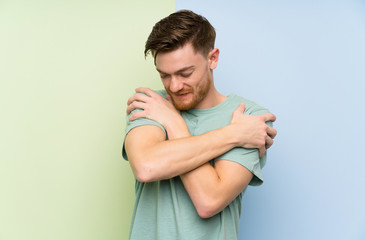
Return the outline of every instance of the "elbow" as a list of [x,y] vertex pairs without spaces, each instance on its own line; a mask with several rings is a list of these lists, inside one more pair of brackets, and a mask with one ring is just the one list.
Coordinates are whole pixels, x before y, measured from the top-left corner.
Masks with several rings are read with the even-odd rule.
[[196,210],[198,211],[198,215],[202,218],[206,219],[214,216],[215,214],[212,213],[212,211],[206,210]]
[[152,179],[154,179],[150,171],[149,171],[145,169],[137,169],[133,171],[135,178],[140,182],[141,182],[145,183],[155,181]]
[[159,179],[156,176],[156,171],[145,163],[142,164],[132,164],[132,170],[135,177],[139,182],[141,182],[145,183],[155,181]]
[[151,176],[148,175],[148,174],[140,172],[136,173],[134,173],[135,178],[140,182],[146,183],[148,182],[152,182],[152,180]]
[[222,210],[218,202],[213,200],[214,201],[210,201],[202,202],[198,205],[197,203],[196,208],[198,215],[202,218],[208,218],[212,217],[218,213]]

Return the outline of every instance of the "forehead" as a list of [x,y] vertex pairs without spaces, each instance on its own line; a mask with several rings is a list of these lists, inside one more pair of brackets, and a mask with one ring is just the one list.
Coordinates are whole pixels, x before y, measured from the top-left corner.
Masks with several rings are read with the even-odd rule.
[[167,73],[173,73],[180,70],[190,66],[198,66],[207,61],[202,54],[195,51],[191,44],[187,44],[182,47],[176,50],[170,52],[164,53],[159,53],[156,57],[156,68],[161,71]]

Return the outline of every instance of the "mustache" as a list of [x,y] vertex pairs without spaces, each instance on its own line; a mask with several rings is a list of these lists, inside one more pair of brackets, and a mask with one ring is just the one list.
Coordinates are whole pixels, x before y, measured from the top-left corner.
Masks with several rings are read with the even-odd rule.
[[182,90],[177,92],[173,92],[169,91],[170,94],[175,95],[180,95],[190,93],[193,91],[190,89],[186,90]]

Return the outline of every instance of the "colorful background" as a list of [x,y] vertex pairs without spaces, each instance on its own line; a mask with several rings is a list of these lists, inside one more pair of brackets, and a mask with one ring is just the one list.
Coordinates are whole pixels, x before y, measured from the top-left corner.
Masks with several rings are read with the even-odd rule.
[[134,200],[134,180],[128,165],[121,157],[121,146],[125,120],[126,101],[137,86],[146,86],[156,89],[161,86],[151,58],[144,59],[143,53],[145,41],[154,23],[177,9],[191,9],[207,17],[217,30],[217,46],[221,51],[220,62],[215,74],[216,87],[224,94],[235,92],[269,108],[279,118],[275,125],[279,132],[275,145],[269,152],[269,160],[264,170],[265,182],[262,187],[250,187],[244,197],[239,239],[278,240],[341,239],[358,240],[365,239],[365,184],[363,145],[365,115],[363,110],[365,70],[365,3],[359,0],[311,1],[245,1],[139,0],[135,1],[97,0],[49,1],[1,0],[0,6],[0,240],[108,240],[127,239]]

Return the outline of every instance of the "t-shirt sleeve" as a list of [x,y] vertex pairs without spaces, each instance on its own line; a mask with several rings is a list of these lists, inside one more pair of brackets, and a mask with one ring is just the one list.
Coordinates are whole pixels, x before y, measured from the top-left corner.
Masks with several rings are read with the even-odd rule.
[[162,125],[155,121],[145,118],[140,118],[133,121],[129,121],[129,116],[135,112],[139,111],[143,111],[140,109],[136,109],[130,113],[126,118],[126,128],[124,136],[123,144],[122,155],[125,160],[129,160],[128,159],[125,148],[125,139],[128,133],[134,128],[141,126],[148,125],[152,125],[156,126],[160,128],[164,131],[165,135],[167,135],[166,132],[166,131]]
[[[265,151],[264,156],[260,158],[258,149],[251,149],[237,147],[217,157],[214,161],[221,160],[227,160],[235,162],[242,165],[246,168],[254,175],[252,179],[248,185],[254,186],[258,186],[262,184],[263,180],[262,169],[266,163],[266,159],[267,155]],[[246,109],[245,114],[256,115],[264,114],[270,112],[266,109],[262,107],[258,108],[250,108]],[[272,122],[266,122],[267,125],[272,126]]]

